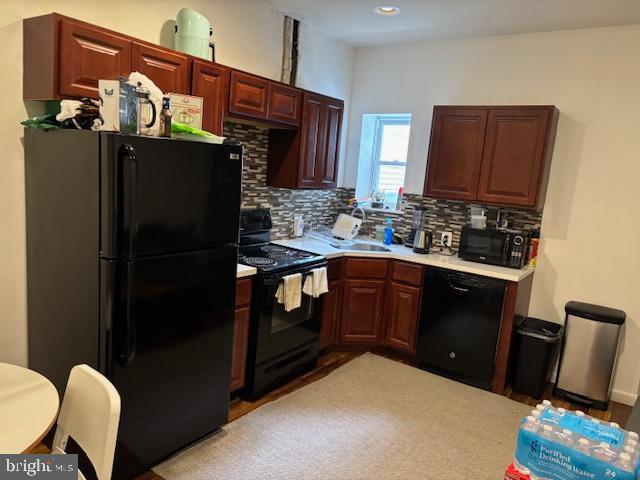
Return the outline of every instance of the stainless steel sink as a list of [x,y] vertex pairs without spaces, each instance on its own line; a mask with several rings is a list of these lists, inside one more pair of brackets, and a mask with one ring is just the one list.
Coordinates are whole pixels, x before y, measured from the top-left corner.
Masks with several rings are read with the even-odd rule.
[[382,246],[366,243],[357,242],[349,246],[344,246],[333,244],[331,245],[335,248],[346,250],[368,251],[375,252],[390,252],[391,249]]

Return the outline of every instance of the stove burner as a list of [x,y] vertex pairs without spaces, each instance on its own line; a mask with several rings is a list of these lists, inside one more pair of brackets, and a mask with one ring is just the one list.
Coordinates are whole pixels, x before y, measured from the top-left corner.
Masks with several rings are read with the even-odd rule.
[[266,245],[261,247],[262,252],[267,252],[272,253],[270,252],[275,252],[279,253],[288,251],[286,247],[284,247],[276,245]]
[[268,258],[260,257],[245,257],[241,260],[246,263],[253,266],[273,266],[277,264],[278,263],[274,260]]

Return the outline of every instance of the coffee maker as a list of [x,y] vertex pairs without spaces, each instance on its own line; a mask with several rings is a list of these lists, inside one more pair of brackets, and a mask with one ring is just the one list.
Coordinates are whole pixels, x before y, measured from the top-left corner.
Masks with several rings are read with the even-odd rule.
[[407,238],[405,241],[405,246],[409,247],[413,247],[415,238],[417,232],[423,228],[423,224],[425,219],[426,208],[422,207],[417,207],[413,209],[413,213],[411,225],[411,229]]

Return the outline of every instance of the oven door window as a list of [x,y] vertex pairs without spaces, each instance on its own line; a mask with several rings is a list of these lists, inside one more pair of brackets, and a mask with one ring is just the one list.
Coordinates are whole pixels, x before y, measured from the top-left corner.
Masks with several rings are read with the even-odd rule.
[[286,312],[283,304],[278,303],[274,301],[271,324],[271,334],[273,334],[304,323],[311,319],[313,316],[313,304],[312,299],[308,295],[302,294],[301,306],[299,308]]
[[301,307],[286,313],[283,305],[278,303],[275,296],[279,280],[269,280],[263,284],[259,294],[261,301],[257,329],[256,354],[256,362],[259,363],[270,360],[276,357],[301,346],[318,338],[320,327],[320,322],[314,307],[315,300],[302,293]]

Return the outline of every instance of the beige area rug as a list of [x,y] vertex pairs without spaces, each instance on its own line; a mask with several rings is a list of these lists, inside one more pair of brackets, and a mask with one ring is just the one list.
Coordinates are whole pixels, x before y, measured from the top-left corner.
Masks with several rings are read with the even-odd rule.
[[464,385],[373,354],[365,354],[339,368],[324,378],[263,406],[227,425],[221,433],[198,444],[154,468],[155,472],[168,480],[325,479],[329,480],[410,479],[433,480],[451,479],[498,480],[503,478],[505,467],[512,461],[519,419],[531,408],[506,398]]

